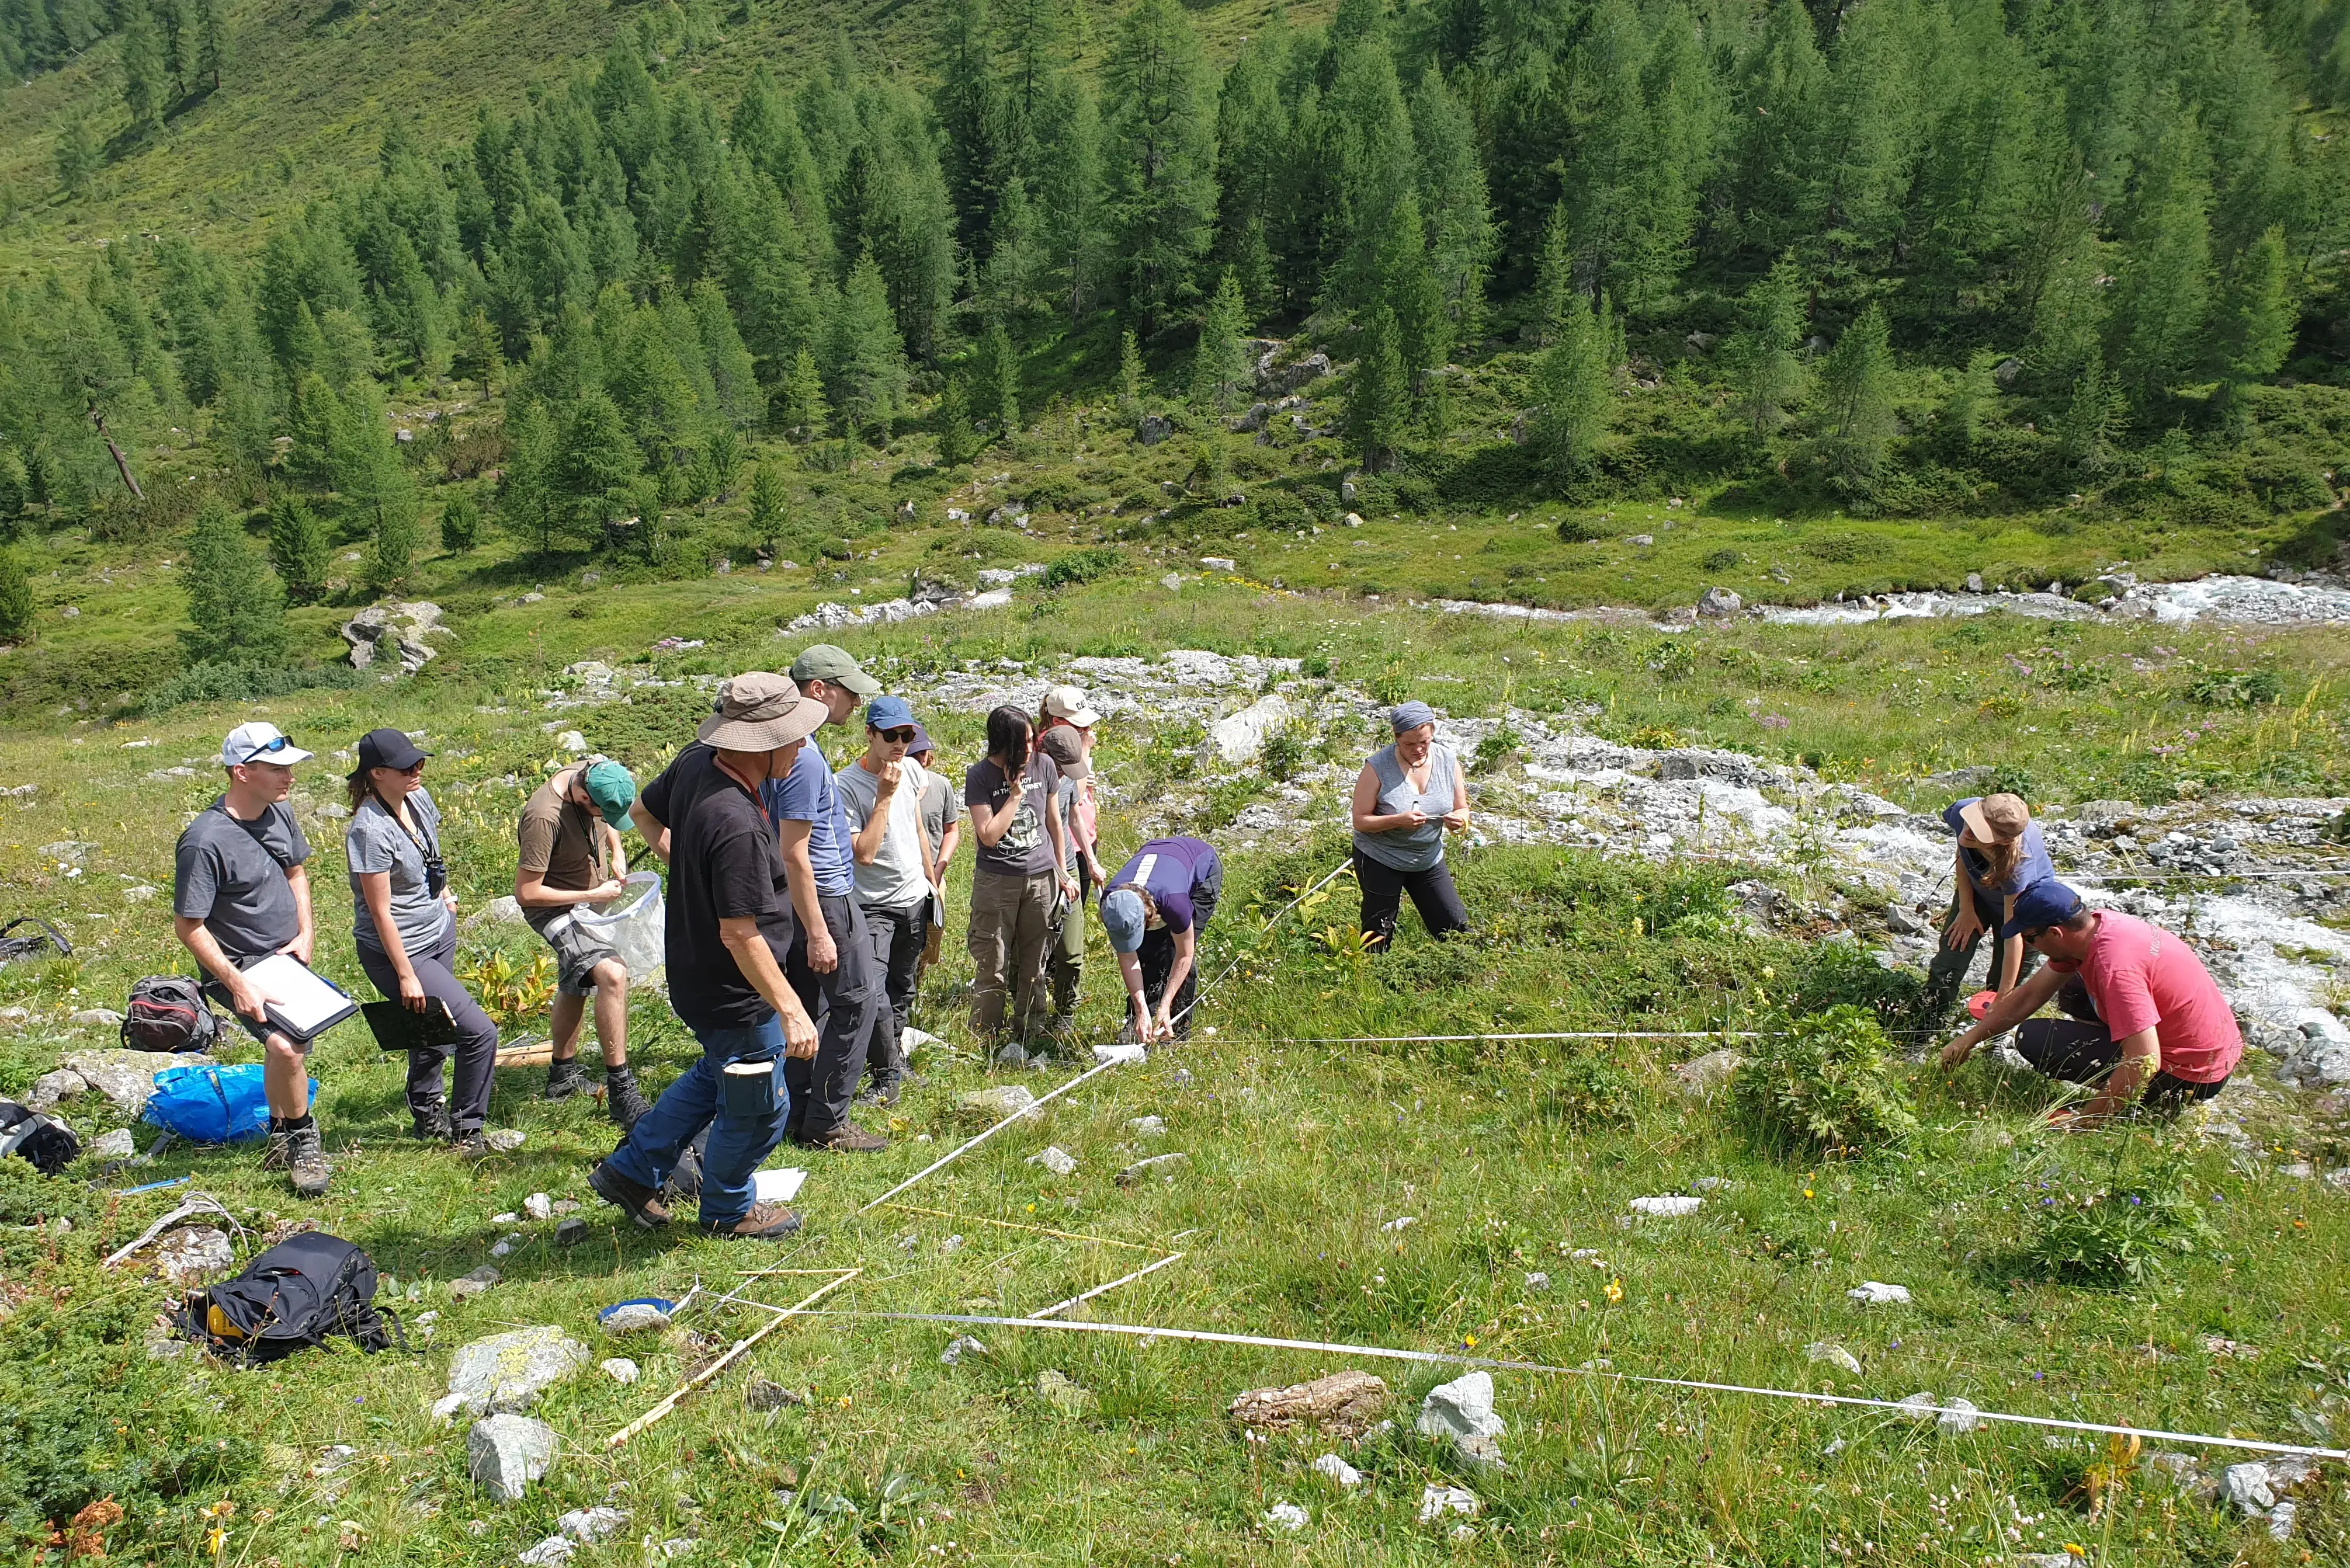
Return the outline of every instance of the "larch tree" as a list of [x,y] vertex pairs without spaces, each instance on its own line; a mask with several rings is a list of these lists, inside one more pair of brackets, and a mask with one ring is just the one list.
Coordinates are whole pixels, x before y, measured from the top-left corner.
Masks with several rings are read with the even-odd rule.
[[1572,289],[1555,326],[1554,339],[1536,362],[1533,389],[1539,407],[1532,424],[1533,442],[1544,468],[1555,484],[1565,486],[1586,474],[1598,443],[1611,423],[1615,397],[1609,359],[1612,322],[1595,313],[1587,296]]
[[1247,328],[1245,302],[1236,274],[1228,268],[1209,305],[1198,336],[1191,382],[1191,401],[1200,413],[1214,418],[1229,412],[1237,395],[1246,387],[1250,371],[1243,338]]
[[1764,277],[1751,286],[1740,304],[1740,323],[1724,346],[1721,358],[1741,418],[1756,436],[1769,435],[1786,421],[1788,408],[1801,396],[1804,369],[1795,352],[1805,333],[1805,282],[1792,256],[1783,256]]
[[1375,471],[1391,464],[1409,421],[1409,392],[1393,313],[1382,301],[1370,309],[1360,335],[1360,348],[1347,389],[1344,425],[1347,441],[1367,470]]
[[1211,242],[1215,202],[1213,119],[1204,60],[1193,26],[1177,0],[1140,0],[1125,20],[1106,66],[1109,101],[1116,107],[1107,138],[1116,249],[1128,303],[1149,330],[1197,293],[1192,272]]
[[296,603],[311,603],[324,594],[333,548],[322,521],[303,497],[282,493],[272,500],[269,515],[268,558],[290,598]]
[[207,495],[200,504],[188,539],[185,565],[177,578],[189,597],[189,625],[179,631],[181,645],[190,662],[266,667],[282,661],[288,643],[284,618],[285,589],[260,551],[255,548],[237,515],[217,496]]
[[1841,477],[1856,481],[1875,474],[1898,425],[1894,403],[1895,364],[1890,345],[1889,323],[1882,306],[1873,304],[1846,328],[1821,364],[1819,378],[1821,437],[1830,469]]

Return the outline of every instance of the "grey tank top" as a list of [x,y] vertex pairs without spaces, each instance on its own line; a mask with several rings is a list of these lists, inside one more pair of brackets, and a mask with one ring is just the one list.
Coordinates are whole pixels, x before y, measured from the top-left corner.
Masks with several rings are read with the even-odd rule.
[[1354,833],[1353,843],[1362,853],[1395,871],[1412,872],[1430,870],[1443,860],[1443,815],[1454,807],[1458,760],[1441,742],[1430,746],[1427,789],[1415,789],[1392,743],[1368,759],[1378,787],[1375,815],[1401,815],[1418,808],[1430,819],[1419,828],[1399,827],[1378,834]]

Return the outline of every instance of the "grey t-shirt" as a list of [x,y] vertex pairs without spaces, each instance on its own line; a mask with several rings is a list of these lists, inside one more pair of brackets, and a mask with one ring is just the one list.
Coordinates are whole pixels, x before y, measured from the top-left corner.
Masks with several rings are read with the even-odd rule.
[[299,935],[299,909],[286,872],[307,861],[311,846],[286,804],[274,802],[253,822],[244,822],[228,814],[224,796],[196,816],[178,838],[175,859],[174,913],[203,922],[226,955],[240,964],[272,953]]
[[408,814],[416,830],[413,836],[370,795],[354,811],[346,831],[346,853],[354,903],[354,934],[356,941],[381,952],[384,947],[359,883],[361,874],[389,873],[391,913],[404,949],[412,954],[438,941],[450,928],[454,918],[443,901],[430,891],[425,865],[427,851],[438,855],[440,815],[428,792],[421,787],[406,796]]
[[961,807],[954,796],[951,784],[944,774],[932,770],[927,773],[928,783],[920,797],[920,816],[934,858],[941,849],[948,826],[959,817]]
[[1374,812],[1385,815],[1406,815],[1416,807],[1429,818],[1420,827],[1399,826],[1377,834],[1354,833],[1355,846],[1374,860],[1396,871],[1409,873],[1430,869],[1444,858],[1442,815],[1451,811],[1455,802],[1458,763],[1452,752],[1440,742],[1430,745],[1427,789],[1415,788],[1392,744],[1376,753],[1368,762],[1378,786]]
[[[931,777],[911,757],[901,761],[901,782],[891,798],[889,825],[873,862],[854,864],[854,846],[850,852],[858,902],[868,908],[903,908],[922,900],[930,891],[919,835],[923,832],[920,801]],[[879,799],[879,779],[855,761],[836,774],[836,787],[853,835],[862,832],[872,817]]]

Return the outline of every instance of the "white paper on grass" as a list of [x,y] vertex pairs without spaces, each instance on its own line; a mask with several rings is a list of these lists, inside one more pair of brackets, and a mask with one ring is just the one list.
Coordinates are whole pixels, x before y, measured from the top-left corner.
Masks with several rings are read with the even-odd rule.
[[347,994],[287,953],[267,956],[241,972],[264,999],[269,1018],[289,1033],[306,1039],[357,1012],[357,1004]]
[[796,1167],[776,1169],[761,1169],[754,1173],[754,1200],[786,1203],[795,1199],[807,1178],[807,1170]]

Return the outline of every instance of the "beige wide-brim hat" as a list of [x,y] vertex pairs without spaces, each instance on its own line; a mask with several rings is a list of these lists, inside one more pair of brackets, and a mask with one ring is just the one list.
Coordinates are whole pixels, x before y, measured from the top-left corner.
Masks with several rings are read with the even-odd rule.
[[793,680],[773,672],[753,671],[735,676],[723,690],[719,709],[699,725],[698,739],[718,749],[743,752],[770,752],[811,736],[829,717],[825,703],[801,695]]
[[2004,843],[2021,836],[2030,825],[2031,818],[2027,804],[2017,794],[2003,793],[1985,796],[1960,808],[1960,819],[1978,841]]

